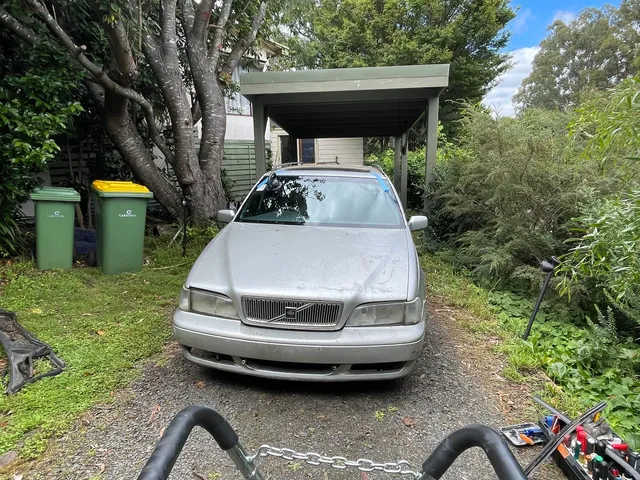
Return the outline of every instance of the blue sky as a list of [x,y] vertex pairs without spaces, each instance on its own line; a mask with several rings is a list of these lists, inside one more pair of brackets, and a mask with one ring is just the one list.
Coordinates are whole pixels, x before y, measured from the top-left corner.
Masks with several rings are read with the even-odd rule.
[[567,23],[571,21],[579,11],[587,7],[601,7],[607,3],[618,6],[620,1],[578,0],[567,1],[537,0],[521,0],[512,2],[512,6],[517,9],[517,16],[507,25],[512,35],[507,51],[513,54],[514,66],[504,74],[497,86],[488,93],[484,100],[485,104],[496,109],[503,115],[513,115],[513,108],[511,98],[522,81],[531,72],[531,64],[538,50],[539,43],[547,34],[547,27],[558,19]]

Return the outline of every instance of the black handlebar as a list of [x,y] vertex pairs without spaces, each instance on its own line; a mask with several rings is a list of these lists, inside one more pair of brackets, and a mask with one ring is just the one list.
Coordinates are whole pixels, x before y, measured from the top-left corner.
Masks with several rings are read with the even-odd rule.
[[[261,474],[254,476],[256,471],[252,461],[244,458],[244,451],[238,441],[238,436],[228,422],[217,411],[205,406],[191,406],[184,409],[176,415],[165,431],[154,451],[139,475],[137,480],[163,480],[167,479],[192,429],[196,426],[203,427],[212,435],[222,450],[227,451],[239,468],[245,467],[246,471],[254,473],[244,478],[262,478]],[[488,427],[480,425],[471,425],[457,430],[443,440],[423,464],[423,478],[440,479],[461,453],[472,447],[480,447],[487,455],[500,480],[527,480],[526,476],[509,448],[500,435]],[[243,458],[238,461],[238,451]]]
[[137,480],[166,480],[170,473],[191,431],[196,426],[203,427],[211,434],[222,450],[230,450],[238,444],[238,436],[228,422],[217,411],[205,406],[191,406],[184,409],[177,414],[166,429],[154,451],[139,475]]
[[423,464],[423,472],[437,480],[440,479],[461,453],[470,448],[479,446],[486,453],[497,475],[500,480],[527,480],[526,476],[510,449],[499,434],[488,427],[481,425],[471,425],[462,428],[449,435],[440,443]]

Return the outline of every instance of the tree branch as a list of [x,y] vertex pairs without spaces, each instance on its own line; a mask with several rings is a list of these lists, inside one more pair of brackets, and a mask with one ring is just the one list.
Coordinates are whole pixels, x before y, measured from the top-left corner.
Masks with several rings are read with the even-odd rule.
[[165,56],[171,64],[179,65],[178,58],[176,24],[176,14],[177,0],[162,0],[161,34],[163,50]]
[[29,28],[23,25],[4,9],[0,7],[0,26],[2,26],[13,33],[22,40],[31,46],[35,46],[39,40],[36,34]]
[[224,0],[221,9],[217,24],[215,26],[215,31],[211,49],[208,55],[217,71],[217,64],[219,60],[220,53],[223,48],[223,44],[226,34],[226,26],[228,22],[233,2],[233,0]]
[[231,76],[238,62],[246,52],[255,40],[258,30],[262,24],[266,15],[268,0],[262,0],[257,13],[253,19],[251,27],[247,34],[235,44],[227,58],[221,73],[225,76]]
[[58,40],[61,45],[65,47],[72,57],[87,71],[94,77],[97,82],[105,88],[140,105],[144,112],[145,119],[148,125],[150,137],[166,157],[170,164],[174,159],[173,155],[161,137],[156,124],[152,106],[148,100],[142,95],[134,90],[123,86],[117,83],[106,74],[101,67],[92,62],[83,52],[86,51],[86,46],[77,46],[43,5],[37,0],[25,0],[25,2],[35,10],[38,15]]
[[[114,23],[109,23],[103,20],[102,25],[105,34],[120,77],[128,84],[137,76],[137,66],[132,51],[127,32],[122,22],[118,21]],[[102,15],[99,9],[97,14]]]
[[[211,14],[215,0],[201,0],[195,10],[194,19],[191,33],[193,37],[201,40],[205,46],[205,32],[208,26]],[[185,4],[190,2],[193,0],[185,0]]]

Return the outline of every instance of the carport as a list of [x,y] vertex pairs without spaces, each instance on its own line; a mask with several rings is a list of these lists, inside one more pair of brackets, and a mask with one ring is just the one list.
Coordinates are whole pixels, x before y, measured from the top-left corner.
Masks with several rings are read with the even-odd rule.
[[407,155],[408,133],[412,126],[425,119],[427,126],[427,140],[425,170],[426,183],[432,181],[432,171],[436,161],[439,96],[448,85],[449,64],[430,65],[355,68],[301,71],[245,73],[240,80],[240,92],[252,103],[256,165],[256,175],[260,178],[266,171],[265,132],[268,117],[274,121],[288,133],[291,139],[357,137],[395,137],[395,165],[393,182],[406,206],[407,186]]

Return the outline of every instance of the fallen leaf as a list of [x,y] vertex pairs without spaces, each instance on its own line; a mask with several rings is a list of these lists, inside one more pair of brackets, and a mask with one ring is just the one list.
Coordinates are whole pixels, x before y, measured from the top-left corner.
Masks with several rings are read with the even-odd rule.
[[402,423],[406,426],[409,427],[413,427],[415,426],[415,422],[412,418],[408,417],[406,417],[402,419]]
[[86,316],[93,316],[93,314],[89,313],[84,313],[81,315]]
[[23,475],[21,474],[14,474],[14,480],[23,480]]
[[155,416],[159,413],[161,409],[160,405],[156,405],[153,409],[148,421],[148,423],[150,423],[154,420]]
[[35,308],[31,310],[31,313],[36,314],[42,314],[42,310],[39,308]]
[[205,475],[194,471],[193,473],[194,477],[195,477],[201,480],[208,480],[206,476]]
[[204,388],[205,386],[205,382],[201,380],[195,383],[195,386],[200,389]]
[[97,475],[101,475],[105,472],[106,468],[106,465],[103,463],[97,464],[98,468],[99,466],[99,471]]
[[98,330],[97,333],[100,337],[101,336],[105,335],[105,331],[101,330]]

